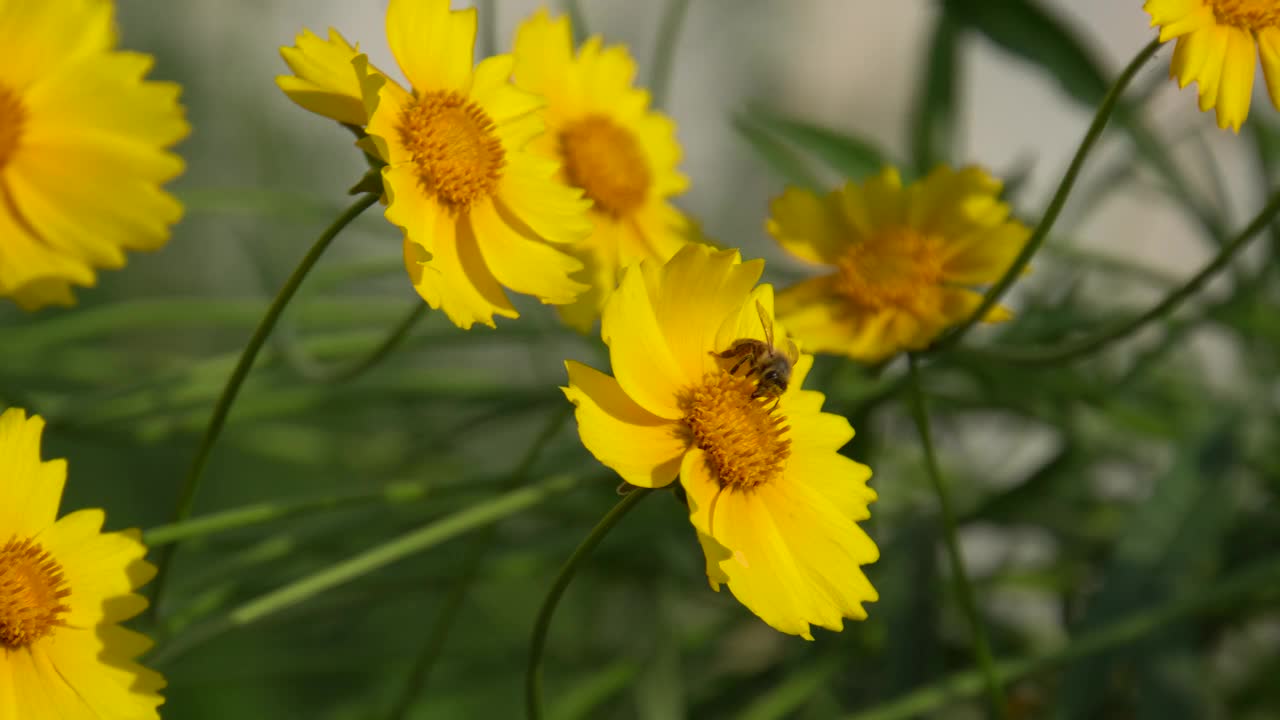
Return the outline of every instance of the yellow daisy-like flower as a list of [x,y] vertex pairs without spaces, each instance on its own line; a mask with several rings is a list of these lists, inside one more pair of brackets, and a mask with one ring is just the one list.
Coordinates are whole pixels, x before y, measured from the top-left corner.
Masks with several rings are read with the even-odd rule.
[[[1009,216],[1010,208],[998,199],[1002,184],[980,168],[970,167],[956,171],[942,165],[919,182],[904,188],[897,170],[888,168],[861,184],[851,182],[823,197],[794,187],[773,201],[767,228],[784,249],[805,262],[830,268],[830,272],[789,287],[778,295],[778,317],[809,350],[845,355],[864,362],[877,362],[900,351],[925,348],[944,329],[970,316],[983,298],[973,287],[994,283],[1002,276],[1029,238],[1029,229]],[[1005,320],[1011,313],[998,305],[984,319],[989,322]]]
[[[689,502],[690,518],[703,548],[709,581],[715,590],[726,583],[737,599],[775,629],[811,639],[811,624],[841,631],[844,618],[865,619],[863,604],[878,597],[860,567],[878,559],[878,548],[856,523],[869,517],[868,505],[877,496],[867,485],[870,469],[836,452],[854,436],[845,418],[821,412],[823,394],[801,389],[813,357],[800,354],[780,395],[768,391],[779,386],[763,356],[747,357],[739,340],[766,341],[766,323],[773,325],[772,287],[755,287],[763,268],[763,261],[741,262],[738,253],[688,244],[665,265],[650,260],[629,267],[604,308],[602,334],[609,347],[613,377],[572,361],[566,364],[570,382],[564,393],[575,406],[580,436],[588,450],[632,486],[665,487],[679,477]],[[788,344],[780,328],[773,328],[774,343]]]
[[157,718],[164,678],[133,661],[152,644],[146,637],[118,625],[145,609],[147,600],[132,592],[154,576],[155,568],[143,560],[146,551],[137,531],[101,533],[105,514],[100,510],[81,510],[56,519],[67,471],[64,460],[41,461],[39,448],[44,421],[35,415],[28,419],[22,410],[10,409],[0,415],[0,720],[141,720]]
[[[537,112],[545,100],[511,85],[512,55],[493,56],[472,67],[477,18],[474,8],[451,12],[448,0],[391,0],[385,21],[391,50],[413,90],[407,90],[369,65],[366,58],[335,33],[327,43],[304,33],[297,47],[282,50],[298,77],[281,85],[299,105],[343,122],[361,119],[351,106],[357,88],[368,120],[361,146],[387,164],[383,171],[388,220],[403,229],[405,266],[417,291],[433,308],[442,309],[457,326],[467,329],[477,322],[494,326],[494,316],[518,317],[504,290],[533,295],[546,304],[572,304],[587,286],[570,277],[584,267],[566,249],[590,233],[589,204],[580,191],[557,181],[558,163],[535,155],[528,147],[546,128]],[[353,69],[355,85],[345,66]]]
[[1249,112],[1256,65],[1255,54],[1260,55],[1267,85],[1273,104],[1280,109],[1280,3],[1275,0],[1147,0],[1143,8],[1152,16],[1152,26],[1159,26],[1161,43],[1176,38],[1177,42],[1171,66],[1171,74],[1183,88],[1194,80],[1198,83],[1200,110],[1216,109],[1217,125],[1238,132]]
[[544,8],[520,25],[514,41],[514,79],[517,85],[548,100],[541,113],[549,130],[532,144],[538,152],[561,163],[563,181],[582,190],[593,203],[590,216],[595,230],[572,249],[586,267],[578,277],[592,288],[573,304],[558,308],[565,322],[585,333],[599,316],[606,298],[616,285],[621,267],[643,259],[667,260],[685,243],[688,232],[684,216],[670,204],[670,198],[687,190],[688,180],[675,169],[682,155],[669,117],[649,109],[649,93],[633,86],[637,66],[623,46],[603,47],[601,37],[592,37],[574,54],[569,18],[552,19]]
[[143,81],[154,60],[146,54],[115,51],[114,4],[101,0],[59,0],[55,2],[0,0],[0,38],[7,51],[0,75],[0,293],[29,311],[51,304],[74,305],[72,286],[94,286],[97,269],[123,267],[126,250],[155,250],[168,241],[169,227],[181,217],[182,205],[158,186],[183,171],[183,160],[163,150],[188,134],[176,84]]
[[305,109],[345,124],[362,127],[368,123],[368,113],[363,100],[361,80],[353,61],[360,54],[358,45],[353,46],[335,29],[330,28],[327,42],[305,28],[296,38],[294,47],[282,47],[280,52],[287,65],[296,74],[276,77],[276,83],[289,98]]

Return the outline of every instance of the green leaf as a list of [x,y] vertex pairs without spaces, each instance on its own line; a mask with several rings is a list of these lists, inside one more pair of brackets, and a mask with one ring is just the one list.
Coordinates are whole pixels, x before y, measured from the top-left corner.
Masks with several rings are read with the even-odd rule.
[[942,14],[936,23],[930,43],[930,50],[910,122],[911,132],[911,158],[918,174],[923,177],[935,165],[945,162],[954,162],[956,115],[956,80],[959,62],[958,43],[958,26],[950,14]]
[[887,162],[885,154],[871,141],[767,110],[755,110],[749,114],[749,120],[756,127],[775,138],[795,146],[838,173],[841,177],[856,180],[879,171]]
[[783,178],[787,183],[812,190],[821,190],[824,185],[817,177],[808,162],[748,117],[741,115],[733,118],[733,127],[751,146],[765,163]]
[[1109,85],[1093,53],[1087,49],[1076,33],[1067,27],[1064,22],[1031,0],[944,0],[944,12],[959,24],[974,29],[1005,50],[1038,66],[1050,73],[1070,96],[1088,105],[1097,106],[1106,93]]

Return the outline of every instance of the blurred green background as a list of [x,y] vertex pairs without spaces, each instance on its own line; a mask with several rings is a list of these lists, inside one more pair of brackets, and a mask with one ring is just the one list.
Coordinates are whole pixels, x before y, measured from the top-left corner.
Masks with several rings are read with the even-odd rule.
[[[244,389],[206,473],[196,516],[247,506],[295,509],[286,518],[185,542],[157,625],[137,624],[161,641],[154,663],[169,677],[165,718],[481,718],[518,716],[531,621],[558,567],[616,498],[614,479],[582,449],[559,389],[566,357],[605,367],[599,340],[567,332],[548,308],[524,302],[520,320],[463,333],[432,313],[388,360],[348,383],[325,383],[316,376],[364,356],[418,302],[401,269],[399,232],[372,211],[341,235],[303,288]],[[962,522],[961,541],[997,657],[1007,660],[1010,718],[1270,718],[1280,715],[1280,457],[1277,453],[1280,349],[1277,237],[1270,234],[1190,306],[1097,355],[1056,367],[1011,366],[973,352],[954,352],[925,368],[935,433]],[[193,132],[178,148],[189,168],[173,186],[188,208],[169,245],[79,293],[80,307],[28,315],[0,306],[0,400],[48,417],[44,454],[71,463],[64,508],[106,507],[110,529],[166,523],[213,402],[268,301],[315,237],[341,210],[365,166],[344,129],[291,105],[271,81],[285,69],[276,50],[303,28],[337,28],[389,68],[379,0],[228,2],[120,3],[123,46],[156,55],[154,78],[180,81]],[[825,187],[896,161],[910,176],[938,161],[982,163],[1004,178],[1017,213],[1034,224],[1116,71],[1153,37],[1138,2],[710,0],[650,4],[585,0],[579,9],[590,30],[633,48],[644,84],[651,80],[668,17],[681,16],[664,107],[677,119],[693,189],[680,202],[717,241],[770,260],[766,278],[784,285],[799,275],[762,231],[768,200],[788,182]],[[882,596],[867,621],[807,642],[772,631],[724,593],[708,590],[700,551],[680,505],[665,494],[645,502],[609,536],[565,595],[544,662],[552,718],[983,717],[980,680],[941,544],[937,506],[904,401],[901,360],[877,372],[822,357],[810,381],[859,431],[846,453],[873,466],[879,498],[868,526],[883,555],[868,573]],[[1260,90],[1241,136],[1221,132],[1165,79],[1168,48],[1140,73],[1129,105],[1095,154],[1048,246],[1013,297],[1017,321],[973,333],[970,346],[1045,345],[1138,313],[1191,275],[1262,204],[1280,154],[1276,117]],[[479,528],[250,623],[227,623],[231,610],[405,533],[490,503],[512,488],[532,488],[529,507]],[[534,2],[498,0],[481,5],[502,50]],[[430,648],[440,652],[424,685],[409,678]]]

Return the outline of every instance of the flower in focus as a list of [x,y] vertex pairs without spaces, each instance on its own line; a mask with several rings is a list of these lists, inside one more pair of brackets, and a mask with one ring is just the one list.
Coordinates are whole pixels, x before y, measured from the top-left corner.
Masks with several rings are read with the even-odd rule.
[[[281,49],[297,77],[281,79],[281,87],[301,106],[345,123],[368,118],[361,147],[386,164],[382,172],[388,220],[403,230],[404,261],[414,287],[432,308],[441,309],[458,326],[467,330],[477,322],[494,327],[494,316],[518,317],[505,290],[532,295],[547,304],[572,304],[587,286],[570,277],[584,266],[566,250],[587,235],[591,229],[582,192],[557,181],[558,163],[531,153],[528,147],[546,128],[537,111],[545,103],[541,97],[518,89],[510,82],[514,58],[507,54],[488,58],[473,67],[476,9],[452,11],[448,0],[390,0],[385,24],[392,52],[412,87],[409,91],[368,64],[367,58],[334,32],[327,43],[304,32],[295,48]],[[363,116],[351,104],[358,96],[364,105]]]
[[[1029,238],[1029,229],[1009,217],[1009,206],[997,199],[1002,184],[978,167],[953,170],[943,165],[918,182],[903,188],[898,172],[890,167],[861,184],[852,182],[824,196],[792,187],[773,201],[767,228],[784,249],[805,262],[829,268],[829,273],[803,281],[778,294],[779,320],[810,350],[845,355],[864,362],[876,362],[903,350],[922,349],[944,329],[969,317],[977,308],[983,296],[972,288],[994,283],[1002,276]],[[998,305],[983,319],[990,322],[1008,319],[1009,311]]]
[[605,300],[616,284],[621,267],[642,259],[668,260],[686,241],[688,230],[684,216],[670,204],[670,198],[687,190],[688,180],[675,169],[681,154],[671,119],[649,108],[649,93],[633,86],[636,65],[624,46],[603,47],[600,37],[590,38],[574,54],[568,17],[552,19],[544,8],[520,25],[514,42],[514,79],[518,87],[547,98],[541,113],[548,130],[530,145],[536,152],[560,162],[563,182],[583,190],[593,204],[590,213],[593,233],[572,247],[573,252],[586,266],[578,277],[592,288],[573,304],[558,308],[564,321],[585,333],[599,316]]
[[294,75],[277,76],[276,83],[289,98],[305,109],[345,124],[362,127],[368,123],[368,114],[363,100],[361,80],[353,61],[360,54],[358,45],[353,47],[337,30],[330,28],[328,41],[323,40],[305,28],[297,38],[295,47],[282,47],[280,53]]
[[1160,42],[1177,39],[1170,72],[1182,88],[1194,81],[1198,83],[1200,111],[1216,109],[1217,125],[1237,132],[1247,117],[1250,106],[1256,65],[1255,54],[1260,55],[1266,82],[1273,105],[1280,109],[1280,4],[1274,0],[1147,0],[1143,8],[1152,18],[1152,25],[1160,27]]
[[100,510],[81,510],[56,519],[66,475],[64,460],[40,461],[40,443],[44,420],[11,408],[0,415],[0,678],[0,718],[28,720],[70,719],[133,720],[157,718],[164,678],[133,661],[152,644],[146,637],[118,625],[146,608],[146,600],[133,592],[155,575],[154,567],[144,561],[145,550],[138,531],[101,533],[105,514]]
[[164,150],[190,131],[177,100],[180,90],[177,84],[143,81],[154,59],[144,54],[115,50],[114,4],[100,0],[62,0],[42,3],[23,0],[0,0],[0,36],[6,47],[6,60],[0,68],[0,233],[0,296],[10,297],[25,309],[74,304],[72,286],[94,286],[97,269],[123,267],[126,250],[156,250],[168,240],[170,226],[182,216],[181,204],[158,186],[183,171],[182,159]]
[[[755,360],[721,356],[746,339],[764,342],[774,307],[771,286],[755,287],[764,266],[761,261],[741,263],[738,254],[691,243],[664,265],[650,260],[629,267],[604,307],[602,335],[609,347],[613,376],[568,361],[569,386],[563,390],[575,408],[581,439],[591,453],[630,484],[645,487],[664,487],[679,477],[688,499],[690,516],[705,554],[708,578],[714,590],[726,583],[737,599],[775,629],[811,639],[811,624],[839,631],[845,618],[865,619],[863,604],[878,597],[860,567],[878,559],[878,548],[856,523],[869,517],[868,505],[877,496],[867,485],[870,469],[836,452],[854,436],[845,418],[821,412],[823,394],[801,389],[813,356],[800,355],[784,391],[775,397],[765,391]],[[773,329],[775,345],[787,342],[780,326]]]

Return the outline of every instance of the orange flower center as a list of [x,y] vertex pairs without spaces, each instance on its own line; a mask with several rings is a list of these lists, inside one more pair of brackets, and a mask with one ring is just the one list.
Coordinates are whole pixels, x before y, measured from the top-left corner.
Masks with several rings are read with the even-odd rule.
[[14,92],[6,88],[0,87],[0,169],[4,168],[10,161],[18,149],[20,141],[24,131],[27,118],[27,112],[19,96]]
[[38,544],[29,539],[11,538],[0,550],[0,645],[11,650],[26,647],[52,632],[69,608],[64,601],[70,594],[60,565]]
[[942,273],[941,241],[904,227],[884,232],[853,245],[845,255],[836,261],[838,270],[836,289],[851,303],[863,310],[900,309],[918,313],[927,312],[936,298],[936,291],[941,283]]
[[1211,0],[1211,4],[1217,23],[1255,31],[1280,25],[1280,4],[1274,0]]
[[702,385],[693,390],[685,400],[684,407],[686,414],[683,421],[690,431],[694,445],[705,452],[711,467],[722,488],[747,490],[775,479],[780,475],[790,455],[791,440],[786,437],[789,427],[772,398],[752,398],[758,383],[746,374],[731,375],[726,370],[706,375]]
[[615,217],[622,216],[640,207],[647,196],[652,180],[649,168],[640,146],[633,134],[602,115],[593,114],[571,124],[560,133],[560,148],[568,183],[581,189],[595,203],[595,207]]
[[422,189],[452,212],[465,210],[474,202],[495,192],[505,161],[505,151],[495,132],[495,123],[477,104],[452,91],[436,91],[421,95],[403,109],[398,130],[402,142],[412,156]]

